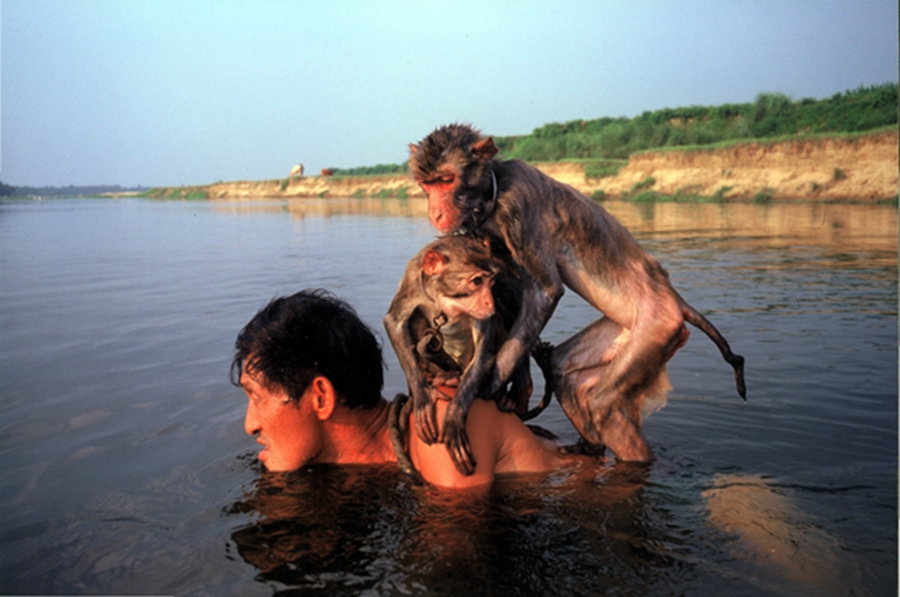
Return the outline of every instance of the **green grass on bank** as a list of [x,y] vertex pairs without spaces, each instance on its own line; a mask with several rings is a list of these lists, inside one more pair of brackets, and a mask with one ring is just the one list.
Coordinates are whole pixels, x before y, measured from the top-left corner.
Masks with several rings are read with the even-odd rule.
[[375,166],[350,168],[330,168],[335,176],[349,176],[390,175],[392,174],[405,175],[407,171],[407,162],[400,164],[379,164]]
[[159,199],[200,200],[209,198],[208,190],[208,186],[186,186],[182,187],[172,187],[152,188],[138,195],[141,197]]
[[[504,159],[519,159],[529,162],[581,161],[585,163],[587,177],[614,176],[617,171],[614,160],[625,162],[633,153],[664,150],[718,149],[743,142],[781,142],[801,136],[806,139],[856,135],[894,126],[898,124],[898,84],[886,83],[835,94],[829,98],[819,100],[808,98],[795,101],[781,93],[761,93],[751,103],[671,108],[645,112],[637,117],[602,118],[547,124],[521,136],[494,137]],[[336,175],[403,174],[406,170],[406,163],[347,169],[333,169]]]
[[853,142],[859,139],[882,133],[897,133],[897,123],[864,131],[854,132],[806,133],[787,135],[782,135],[764,138],[731,139],[703,145],[694,145],[659,147],[649,149],[636,152],[632,155],[672,152],[713,152],[751,143],[762,145],[773,145],[796,141],[822,143],[832,140],[843,140]]
[[[898,83],[886,83],[835,94],[829,98],[819,100],[808,98],[796,101],[781,93],[761,93],[750,103],[713,106],[694,106],[645,112],[637,117],[602,118],[547,124],[521,136],[494,137],[503,158],[535,162],[573,161],[584,164],[586,178],[614,177],[626,164],[629,156],[639,152],[677,150],[718,150],[745,142],[776,143],[798,139],[809,140],[838,138],[850,139],[881,130],[897,131],[898,115]],[[406,175],[406,162],[354,168],[332,168],[335,177]],[[205,186],[150,188],[139,195],[144,197],[182,199],[206,199],[208,194]],[[0,197],[65,194],[65,189],[57,189],[52,193],[46,190],[14,187],[0,181]],[[660,196],[651,189],[644,189],[651,196]],[[280,181],[282,190],[287,187],[286,181]],[[102,191],[126,190],[110,188]]]
[[780,93],[762,93],[751,103],[714,106],[695,106],[646,112],[635,118],[604,118],[548,124],[536,129],[530,135],[494,138],[506,158],[516,158],[531,162],[570,159],[625,159],[633,153],[654,149],[710,146],[718,143],[810,135],[865,132],[898,124],[898,86],[894,82],[835,94],[824,100],[806,99],[795,101]]
[[[678,189],[673,193],[665,193],[657,191],[652,188],[656,182],[652,176],[634,184],[631,189],[614,199],[634,203],[652,203],[669,202],[692,203],[711,203],[750,202],[760,204],[791,200],[776,200],[777,190],[763,187],[751,196],[747,195],[736,198],[732,198],[727,195],[734,189],[730,186],[721,186],[711,195],[699,193],[703,185],[691,185]],[[604,202],[612,198],[602,190],[596,190],[591,195],[591,199],[598,202]],[[875,204],[898,206],[899,195],[888,198],[877,200]],[[834,182],[846,178],[846,174],[836,167],[833,176]],[[846,199],[834,200],[835,204],[853,202]],[[860,203],[870,204],[872,201],[860,201]],[[826,204],[830,200],[821,200]]]

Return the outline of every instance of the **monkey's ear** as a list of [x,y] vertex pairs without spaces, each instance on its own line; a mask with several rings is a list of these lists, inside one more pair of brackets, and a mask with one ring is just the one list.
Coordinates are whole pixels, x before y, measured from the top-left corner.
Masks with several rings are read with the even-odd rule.
[[444,255],[432,249],[427,252],[423,258],[422,263],[422,269],[425,274],[429,276],[440,274],[448,260]]
[[416,144],[410,143],[409,146],[410,154],[414,155],[414,154],[418,153],[419,148]]
[[494,142],[492,137],[487,137],[476,142],[473,146],[472,150],[474,155],[480,159],[485,160],[492,159],[499,151]]

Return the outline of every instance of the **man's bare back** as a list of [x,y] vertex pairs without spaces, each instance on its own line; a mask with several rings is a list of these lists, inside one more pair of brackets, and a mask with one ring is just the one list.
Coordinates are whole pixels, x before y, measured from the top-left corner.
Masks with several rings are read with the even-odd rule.
[[[466,426],[477,465],[474,474],[467,476],[457,470],[449,454],[442,444],[428,445],[413,432],[408,433],[407,441],[409,453],[413,464],[425,480],[437,486],[463,488],[490,485],[496,475],[507,473],[537,473],[555,470],[562,466],[573,466],[584,458],[561,454],[554,443],[537,436],[513,413],[501,413],[493,401],[477,399],[473,402]],[[437,404],[438,421],[442,423],[449,401],[439,400]]]

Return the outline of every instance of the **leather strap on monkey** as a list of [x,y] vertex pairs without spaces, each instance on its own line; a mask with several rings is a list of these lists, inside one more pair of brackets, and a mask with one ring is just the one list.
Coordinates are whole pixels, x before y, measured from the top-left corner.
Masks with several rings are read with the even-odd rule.
[[[419,355],[431,360],[435,360],[440,358],[442,362],[449,358],[453,365],[456,363],[442,350],[444,342],[440,328],[449,321],[445,313],[441,312],[433,319],[433,327],[426,329],[416,347]],[[444,368],[448,370],[449,366]]]
[[453,233],[471,234],[481,226],[484,222],[488,220],[493,213],[496,207],[499,190],[496,175],[491,167],[490,172],[493,190],[491,200],[483,205],[476,205],[473,209],[474,216],[476,220],[474,226],[470,229],[460,230]]
[[449,320],[444,313],[440,313],[433,321],[433,327],[426,329],[416,347],[416,351],[420,355],[419,364],[428,385],[438,393],[434,398],[443,399],[449,399],[454,396],[462,373],[462,369],[458,362],[443,350],[443,336],[440,329]]

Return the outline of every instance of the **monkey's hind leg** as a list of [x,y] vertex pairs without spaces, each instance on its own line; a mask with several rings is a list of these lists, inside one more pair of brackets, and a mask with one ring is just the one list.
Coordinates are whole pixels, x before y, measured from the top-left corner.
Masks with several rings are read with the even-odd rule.
[[618,351],[619,345],[627,338],[628,332],[612,320],[602,317],[556,347],[544,342],[534,348],[535,360],[541,368],[547,381],[545,399],[549,401],[549,392],[555,393],[563,410],[578,432],[589,451],[594,453],[602,451],[605,445],[602,428],[598,423],[598,413],[604,411],[603,397],[596,394],[595,388],[599,386],[606,367]]
[[595,450],[605,445],[621,460],[647,462],[654,458],[641,430],[642,417],[664,405],[666,394],[670,388],[664,366],[643,370],[641,384],[617,384],[616,371],[621,366],[624,350],[633,336],[631,332],[604,316],[550,351],[550,374],[557,397],[563,409],[589,448]]

